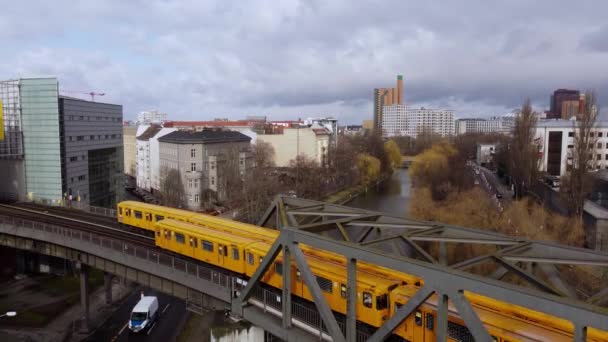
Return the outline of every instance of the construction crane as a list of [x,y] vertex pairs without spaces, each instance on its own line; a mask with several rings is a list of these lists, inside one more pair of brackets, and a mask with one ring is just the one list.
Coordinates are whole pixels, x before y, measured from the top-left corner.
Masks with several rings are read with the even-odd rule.
[[89,92],[74,91],[62,90],[61,93],[70,93],[79,94],[83,94],[91,96],[91,101],[94,102],[95,100],[95,96],[104,96],[105,94],[106,93]]

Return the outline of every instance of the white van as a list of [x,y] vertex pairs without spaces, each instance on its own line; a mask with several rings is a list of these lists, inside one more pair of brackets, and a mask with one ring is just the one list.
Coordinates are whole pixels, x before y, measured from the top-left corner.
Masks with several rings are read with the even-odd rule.
[[132,311],[128,326],[131,332],[140,332],[150,328],[153,324],[158,315],[158,301],[157,297],[153,296],[144,296],[142,292],[140,301],[136,304]]

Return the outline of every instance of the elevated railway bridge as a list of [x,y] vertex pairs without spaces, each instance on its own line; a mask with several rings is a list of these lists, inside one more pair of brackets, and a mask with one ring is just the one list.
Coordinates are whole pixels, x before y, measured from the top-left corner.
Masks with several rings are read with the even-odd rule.
[[[245,279],[238,274],[157,248],[152,237],[130,231],[115,223],[113,210],[97,211],[95,215],[73,210],[25,205],[0,205],[0,245],[71,260],[80,266],[83,313],[86,321],[88,314],[86,283],[87,267],[93,267],[184,299],[189,309],[201,314],[210,309],[223,309],[262,328],[273,336],[286,341],[320,340],[335,341],[379,341],[390,338],[392,332],[432,296],[436,296],[435,340],[494,341],[464,293],[471,293],[557,317],[572,323],[574,341],[585,341],[590,330],[608,331],[608,287],[605,275],[608,268],[608,255],[589,250],[545,242],[527,240],[486,231],[399,218],[372,211],[290,197],[277,197],[260,220],[259,226],[277,229],[281,232],[251,278]],[[420,277],[424,283],[416,293],[376,330],[364,329],[356,319],[357,283],[358,263],[368,263]],[[336,315],[325,298],[302,250],[303,245],[341,255],[346,265],[346,315]],[[280,253],[283,257],[283,289],[274,289],[263,285],[262,279]],[[311,304],[293,299],[292,292],[291,262],[297,266],[299,279],[307,286],[313,299]],[[467,328],[457,329],[448,320],[449,310],[456,310]],[[572,287],[572,280],[582,280],[583,286]]]

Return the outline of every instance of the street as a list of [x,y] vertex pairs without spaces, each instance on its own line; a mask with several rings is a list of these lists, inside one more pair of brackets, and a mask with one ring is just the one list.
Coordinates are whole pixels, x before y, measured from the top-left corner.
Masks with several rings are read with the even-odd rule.
[[95,342],[98,341],[156,341],[160,342],[169,341],[173,341],[179,333],[179,329],[186,318],[187,314],[184,301],[150,289],[144,289],[145,296],[157,296],[159,303],[159,317],[150,330],[140,334],[130,334],[127,324],[133,308],[140,299],[140,292],[136,292],[130,295],[108,320],[89,337],[85,341]]
[[471,163],[469,165],[472,170],[476,184],[481,186],[490,196],[500,211],[504,210],[504,205],[510,202],[512,198],[512,191],[500,181],[494,172],[484,167]]

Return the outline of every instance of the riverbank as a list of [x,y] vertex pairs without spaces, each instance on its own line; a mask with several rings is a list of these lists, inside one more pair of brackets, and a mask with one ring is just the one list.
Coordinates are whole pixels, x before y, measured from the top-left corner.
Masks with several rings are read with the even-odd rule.
[[366,193],[371,189],[378,186],[390,178],[390,175],[383,175],[370,184],[358,184],[328,195],[322,199],[322,201],[330,203],[342,205],[348,203],[360,195]]

